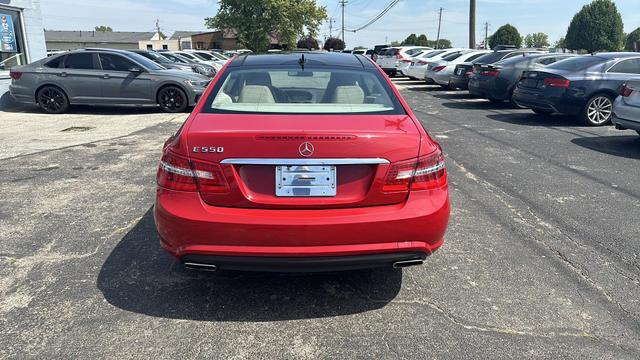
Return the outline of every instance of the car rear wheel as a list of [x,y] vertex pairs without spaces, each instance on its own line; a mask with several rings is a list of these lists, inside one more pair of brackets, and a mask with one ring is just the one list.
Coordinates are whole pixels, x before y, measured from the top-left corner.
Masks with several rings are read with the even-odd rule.
[[638,134],[639,136],[640,134],[640,130],[636,130],[636,131]]
[[162,110],[166,112],[173,113],[183,112],[186,110],[188,103],[187,96],[183,90],[176,86],[167,86],[160,90],[157,97],[157,101]]
[[613,99],[609,95],[599,94],[592,97],[586,104],[582,114],[582,119],[587,125],[594,126],[600,126],[605,125],[611,122]]
[[69,102],[68,98],[62,89],[54,86],[46,86],[39,90],[37,94],[37,98],[38,104],[42,110],[48,113],[53,114],[59,114],[63,113],[67,111],[69,107]]

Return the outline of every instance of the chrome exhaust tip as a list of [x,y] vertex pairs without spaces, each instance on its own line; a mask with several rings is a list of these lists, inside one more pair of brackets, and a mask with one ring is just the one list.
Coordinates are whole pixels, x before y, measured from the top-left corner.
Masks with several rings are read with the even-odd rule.
[[191,262],[185,262],[184,264],[185,268],[193,270],[208,271],[213,272],[217,271],[217,266],[212,264],[195,263]]
[[397,269],[402,268],[404,268],[412,266],[422,265],[425,261],[421,259],[415,259],[413,260],[398,261],[393,263],[393,268]]

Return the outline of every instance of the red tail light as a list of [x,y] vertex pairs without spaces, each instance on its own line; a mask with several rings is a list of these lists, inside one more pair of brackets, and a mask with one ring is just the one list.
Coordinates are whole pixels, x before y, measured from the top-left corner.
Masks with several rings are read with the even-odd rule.
[[432,71],[437,72],[438,72],[444,69],[446,67],[444,66],[437,66],[433,68]]
[[10,78],[13,80],[20,80],[22,73],[20,72],[10,72]]
[[495,77],[499,75],[500,73],[500,71],[498,70],[481,70],[480,72],[480,76],[484,76]]
[[384,192],[406,192],[410,190],[425,190],[438,188],[446,184],[446,171],[444,157],[440,149],[430,155],[416,159],[395,163],[391,165],[388,171],[383,189]]
[[623,97],[628,97],[632,94],[634,90],[633,90],[626,85],[628,84],[624,83],[619,89],[619,94]]
[[402,60],[403,58],[403,57],[399,52],[397,55],[396,53],[396,57],[398,60]]
[[199,190],[202,194],[219,193],[225,193],[229,191],[228,185],[220,167],[218,164],[208,163],[197,161],[190,161],[175,154],[169,151],[165,151],[159,165],[157,176],[157,181],[158,185],[165,188],[179,191],[194,192]]
[[570,80],[557,78],[545,78],[544,81],[544,85],[550,87],[560,88],[564,88],[566,89],[570,87]]

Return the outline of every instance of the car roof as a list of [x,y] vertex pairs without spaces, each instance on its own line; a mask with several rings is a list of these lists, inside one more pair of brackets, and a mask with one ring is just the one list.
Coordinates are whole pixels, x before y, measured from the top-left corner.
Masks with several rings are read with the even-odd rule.
[[268,66],[291,65],[299,64],[300,60],[304,58],[305,64],[312,66],[322,66],[367,68],[376,68],[369,59],[359,54],[354,54],[334,52],[277,52],[279,53],[261,54],[253,54],[241,55],[235,58],[229,63],[228,67]]
[[[601,58],[610,60],[613,59],[630,57],[634,57],[640,56],[640,53],[636,52],[603,52],[601,53],[597,53],[593,54],[593,56],[597,56]],[[584,56],[588,56],[590,55],[586,55]]]

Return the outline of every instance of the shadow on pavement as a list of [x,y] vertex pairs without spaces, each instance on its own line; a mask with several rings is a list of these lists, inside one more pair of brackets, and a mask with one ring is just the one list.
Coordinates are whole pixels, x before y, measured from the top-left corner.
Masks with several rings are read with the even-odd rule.
[[633,133],[633,135],[623,136],[611,136],[589,137],[584,137],[572,139],[571,142],[582,147],[592,150],[611,155],[633,159],[640,159],[640,138],[637,134]]
[[506,110],[504,109],[513,110],[517,110],[508,102],[492,102],[488,100],[484,101],[462,102],[446,102],[441,104],[446,107],[451,109],[470,110]]
[[[434,94],[433,97],[446,100],[465,99],[475,99],[477,98],[466,91],[458,90],[447,89],[451,93],[438,94]],[[478,103],[483,103],[485,102],[478,101]]]
[[211,321],[266,321],[317,318],[353,314],[381,308],[395,298],[401,287],[403,271],[391,269],[368,270],[336,273],[310,274],[286,274],[229,272],[211,273],[186,270],[160,247],[153,219],[153,212],[151,208],[139,222],[120,242],[113,250],[103,265],[98,277],[97,286],[109,303],[124,310],[159,317]]
[[[128,115],[143,114],[164,113],[159,107],[153,106],[106,106],[72,105],[66,113],[58,115],[59,114],[52,114],[49,116],[62,116],[70,114],[87,115]],[[20,106],[12,107],[2,110],[6,112],[25,113],[47,114],[37,106],[20,104]],[[187,111],[191,110],[189,107]]]
[[580,120],[572,116],[566,115],[544,115],[526,112],[524,113],[502,114],[491,114],[486,116],[489,118],[498,121],[516,125],[537,126],[552,126],[575,127],[583,127],[588,128],[588,126],[581,123]]

